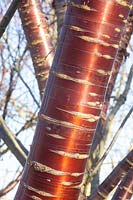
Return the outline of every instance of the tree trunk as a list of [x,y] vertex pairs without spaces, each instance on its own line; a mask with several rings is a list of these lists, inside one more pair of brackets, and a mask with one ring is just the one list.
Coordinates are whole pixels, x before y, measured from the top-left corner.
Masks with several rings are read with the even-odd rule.
[[[129,12],[129,6],[115,1],[98,1],[96,5],[94,0],[90,1],[73,0],[68,7],[63,28],[61,33],[52,68],[49,77],[42,104],[36,130],[27,164],[15,199],[20,200],[38,199],[41,200],[77,200],[78,198],[85,166],[92,140],[103,106],[104,99],[114,61],[118,62],[116,59],[123,29],[120,28],[125,25],[123,21],[119,16],[119,10],[126,19]],[[108,14],[109,12],[113,14],[110,17]],[[114,19],[118,17],[119,21]],[[112,25],[113,22],[116,26]]]
[[[105,117],[104,121],[103,119],[99,120],[99,123],[97,127],[96,133],[94,137],[93,143],[90,151],[90,155],[87,164],[87,171],[91,170],[90,169],[95,167],[102,156],[104,152],[105,148],[106,141],[108,140],[109,136],[109,131],[112,120],[110,122],[109,118],[110,112],[106,118],[107,114],[107,110],[109,102],[116,79],[123,60],[126,59],[127,53],[127,51],[126,50],[132,34],[133,30],[133,25],[132,12],[131,10],[130,15],[128,18],[128,22],[125,27],[124,33],[122,36],[121,40],[117,57],[119,60],[119,62],[115,62],[113,67],[111,77],[108,86],[108,91],[107,89],[105,104],[103,112]],[[84,183],[82,187],[82,195],[83,193],[85,197],[86,196],[91,192],[92,194],[94,190],[98,187],[99,183],[99,174],[100,168],[99,171],[93,177],[88,174],[85,174],[84,179]],[[90,187],[90,181],[91,183],[91,190]]]
[[52,48],[48,32],[48,26],[45,19],[44,15],[41,10],[38,0],[26,0],[22,1],[19,8],[19,12],[22,22],[23,27],[26,37],[28,43],[28,47],[30,51],[32,59],[34,66],[36,76],[38,83],[40,94],[42,98],[42,95],[43,97],[45,84],[48,77],[49,70],[52,63],[53,57],[53,48]]

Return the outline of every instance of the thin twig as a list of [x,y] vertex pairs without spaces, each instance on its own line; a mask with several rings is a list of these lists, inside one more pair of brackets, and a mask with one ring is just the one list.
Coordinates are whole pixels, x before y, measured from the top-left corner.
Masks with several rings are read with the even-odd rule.
[[6,28],[10,22],[19,4],[21,0],[13,0],[4,16],[1,21],[0,24],[0,38],[1,38],[6,29]]
[[20,180],[21,179],[22,171],[17,177],[17,178],[9,183],[6,187],[1,190],[0,191],[0,197],[4,196],[14,188]]
[[30,119],[25,122],[25,123],[16,134],[17,137],[21,131],[25,131],[23,130],[30,128],[33,124],[35,120],[36,122],[36,117],[37,119],[36,115],[38,108],[33,114]]
[[125,102],[130,89],[133,78],[133,65],[132,65],[128,76],[127,81],[125,88],[123,92],[117,100],[116,104],[115,105],[112,109],[109,115],[108,120],[108,121],[112,121],[116,114],[120,108]]
[[20,70],[18,70],[15,68],[13,69],[17,72],[20,79],[26,87],[27,88],[35,103],[37,104],[38,108],[40,108],[40,104],[39,103],[33,94],[30,88],[21,75],[19,71]]
[[14,79],[14,72],[11,68],[10,78],[9,87],[6,93],[5,102],[4,108],[3,111],[3,116],[2,114],[3,118],[4,119],[5,119],[7,112],[9,102],[12,94],[15,82]]

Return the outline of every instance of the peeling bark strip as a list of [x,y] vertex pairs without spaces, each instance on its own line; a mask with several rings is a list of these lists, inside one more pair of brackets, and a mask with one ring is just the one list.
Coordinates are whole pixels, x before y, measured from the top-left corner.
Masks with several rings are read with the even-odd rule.
[[37,79],[41,97],[43,96],[45,84],[48,77],[49,70],[52,63],[53,57],[53,51],[48,33],[48,27],[46,23],[44,15],[41,10],[38,0],[23,0],[19,8],[19,12],[26,37],[34,66],[35,71]]
[[[15,200],[27,200],[34,197],[43,200],[77,200],[79,195],[79,187],[81,184],[88,153],[101,111],[103,108],[103,103],[110,76],[114,62],[120,62],[117,58],[119,44],[124,31],[125,23],[129,13],[131,1],[119,1],[113,0],[109,1],[93,0],[88,1],[78,0],[72,0],[68,7],[65,18],[54,60],[47,84],[39,116],[38,122],[29,157],[31,161],[31,165],[27,162],[21,183],[18,190]],[[72,176],[74,173],[82,175],[76,176]],[[36,163],[41,163],[41,169]],[[59,137],[54,136],[57,135],[63,137],[63,139]],[[58,170],[60,175],[55,174]],[[62,174],[62,172],[67,172],[67,174]],[[96,37],[96,42],[93,41]],[[54,137],[51,137],[52,133]]]
[[[126,176],[126,173],[131,170],[132,173],[133,167],[133,150],[128,153],[128,154],[114,169],[111,173],[103,182],[96,190],[91,196],[89,196],[87,200],[102,200],[107,199],[107,198],[109,194],[116,186],[123,177]],[[132,175],[129,180],[130,181],[131,179],[131,183],[132,185],[132,181],[133,175]],[[113,200],[119,200],[118,198],[114,198]],[[124,177],[124,181],[125,183],[125,179]]]
[[113,200],[117,200],[115,199],[120,200],[122,199],[123,200],[127,200],[131,199],[131,198],[133,194],[133,168],[131,168],[127,173],[123,179],[118,187],[118,188],[112,199]]
[[64,175],[68,175],[76,177],[82,175],[82,173],[73,173],[60,171],[56,170],[45,165],[43,165],[37,162],[28,160],[27,164],[31,166],[29,167],[33,166],[34,170],[37,171],[41,172],[45,172],[55,175],[59,176]]

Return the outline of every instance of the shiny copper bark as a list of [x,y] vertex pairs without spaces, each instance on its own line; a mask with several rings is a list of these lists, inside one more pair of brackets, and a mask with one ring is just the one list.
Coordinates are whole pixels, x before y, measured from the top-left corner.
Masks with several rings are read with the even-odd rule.
[[19,13],[21,18],[23,27],[28,44],[28,45],[34,66],[35,72],[37,79],[40,92],[40,95],[43,96],[45,86],[49,71],[50,68],[53,60],[53,50],[48,32],[48,26],[46,22],[45,17],[41,9],[40,4],[38,0],[23,0],[20,5],[19,9]]
[[125,25],[123,20],[127,19],[130,9],[130,1],[122,1],[124,4],[119,1],[107,1],[97,0],[96,4],[94,0],[88,1],[73,0],[68,7],[66,14],[64,23],[52,67],[45,92],[38,120],[36,131],[31,148],[30,154],[25,169],[15,200],[27,200],[31,199],[44,200],[77,200],[88,154],[100,115],[103,108],[103,104],[107,90],[109,81],[114,63],[119,61],[117,57],[119,45],[124,29]]

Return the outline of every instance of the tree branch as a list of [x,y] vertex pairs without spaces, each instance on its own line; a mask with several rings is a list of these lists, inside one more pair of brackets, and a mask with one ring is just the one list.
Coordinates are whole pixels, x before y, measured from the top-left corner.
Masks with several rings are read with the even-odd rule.
[[15,68],[13,69],[17,72],[20,79],[26,87],[28,90],[31,96],[38,107],[39,108],[40,108],[40,104],[39,103],[35,97],[32,91],[29,86],[23,78],[20,73],[19,70],[18,70]]
[[102,200],[106,199],[110,192],[116,187],[119,182],[127,172],[129,170],[133,167],[133,150],[131,150],[128,154],[114,169],[109,175],[95,191],[94,191],[92,195],[88,197],[88,200]]
[[22,171],[17,177],[17,178],[9,183],[6,187],[1,190],[0,191],[0,197],[4,196],[5,195],[13,189],[17,184],[20,180],[21,179]]
[[35,71],[35,73],[39,89],[41,98],[43,97],[46,81],[48,77],[50,67],[51,67],[53,59],[53,48],[50,39],[48,31],[48,25],[46,21],[45,17],[41,9],[39,0],[35,0],[29,1],[30,0],[25,0],[24,2],[23,0],[19,7],[19,13],[21,18],[22,24],[27,41],[34,67]]
[[2,117],[0,119],[0,137],[5,143],[12,152],[13,154],[21,164],[23,167],[25,164],[28,152],[26,148],[23,145],[15,136],[7,126]]
[[133,194],[133,169],[132,167],[124,177],[120,184],[119,185],[112,199],[113,200],[117,200],[115,199],[120,200],[123,199],[121,200],[126,200],[127,198],[127,200],[131,199],[131,198]]
[[9,102],[12,94],[15,82],[14,81],[14,72],[11,68],[10,78],[9,87],[6,93],[5,102],[5,104],[3,110],[3,116],[2,114],[4,121],[7,113],[7,111]]
[[128,76],[127,81],[125,88],[123,92],[117,100],[117,101],[115,105],[112,109],[112,110],[109,115],[108,118],[109,120],[106,121],[112,121],[114,118],[116,114],[120,108],[125,102],[128,94],[129,92],[133,77],[133,65],[132,65]]
[[4,16],[1,21],[0,24],[0,38],[1,38],[6,29],[6,28],[10,22],[18,6],[20,2],[20,0],[13,0]]

